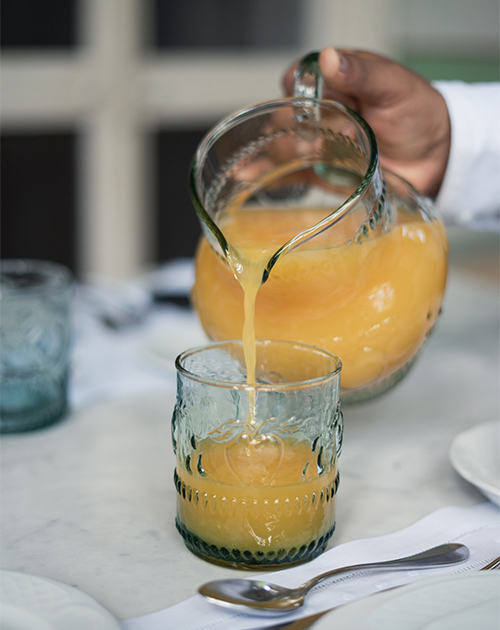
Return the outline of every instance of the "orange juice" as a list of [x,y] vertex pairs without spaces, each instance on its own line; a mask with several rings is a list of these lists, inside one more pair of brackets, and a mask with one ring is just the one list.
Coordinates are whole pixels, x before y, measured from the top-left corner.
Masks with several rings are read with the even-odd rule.
[[279,564],[299,561],[306,552],[308,560],[322,552],[334,529],[334,501],[338,483],[336,465],[332,462],[320,462],[324,452],[313,452],[309,442],[294,443],[273,436],[263,435],[256,438],[243,434],[229,443],[220,443],[209,438],[197,444],[187,465],[178,462],[175,479],[178,493],[177,508],[177,525],[190,549],[203,556],[205,549],[211,560],[227,564]]
[[271,254],[287,240],[325,216],[325,209],[296,209],[291,211],[241,209],[231,214],[221,229],[234,250],[242,269],[252,270],[238,282],[233,269],[215,253],[204,239],[200,242],[196,262],[196,283],[192,294],[205,332],[214,340],[242,339],[246,311],[252,313],[252,296],[244,308],[244,285],[248,295],[255,295],[255,330],[246,333],[247,348],[253,333],[257,338],[292,340],[319,346],[339,356],[343,362],[342,384],[343,390],[353,390],[384,380],[411,362],[436,321],[445,287],[447,243],[444,229],[439,221],[428,222],[399,210],[389,233],[357,243],[345,244],[339,233],[340,224],[279,258],[266,283],[259,287],[263,269]]

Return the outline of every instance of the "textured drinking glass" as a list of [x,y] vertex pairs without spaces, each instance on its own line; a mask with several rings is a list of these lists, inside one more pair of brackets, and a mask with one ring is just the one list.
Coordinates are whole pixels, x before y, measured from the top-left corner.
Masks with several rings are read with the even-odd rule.
[[70,366],[70,353],[71,333],[70,310],[73,282],[71,273],[67,268],[50,262],[31,260],[3,260],[0,264],[0,337],[1,344],[0,393],[0,429],[2,433],[25,431],[43,427],[61,418],[67,410],[67,389]]
[[172,419],[172,437],[176,460],[175,483],[177,491],[177,527],[190,551],[209,561],[238,568],[280,567],[310,560],[323,552],[335,528],[335,497],[339,482],[337,463],[342,444],[343,424],[339,395],[341,364],[337,357],[316,347],[285,341],[262,341],[257,341],[256,387],[247,386],[243,350],[241,341],[221,342],[184,352],[176,360],[178,379],[177,400]]

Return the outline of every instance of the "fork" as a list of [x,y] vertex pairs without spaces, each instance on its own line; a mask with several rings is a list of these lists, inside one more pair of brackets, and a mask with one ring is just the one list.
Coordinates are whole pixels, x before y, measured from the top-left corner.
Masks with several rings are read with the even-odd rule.
[[[326,614],[341,606],[336,606],[324,611],[307,616],[290,623],[289,624],[285,623],[273,626],[266,630],[306,630],[311,627],[313,623]],[[480,571],[500,570],[500,556],[491,561],[480,569]],[[395,589],[396,588],[400,588],[400,586],[392,587],[378,591],[379,592],[383,592]]]
[[486,565],[480,569],[481,571],[490,570],[496,570],[500,568],[500,556],[499,556]]

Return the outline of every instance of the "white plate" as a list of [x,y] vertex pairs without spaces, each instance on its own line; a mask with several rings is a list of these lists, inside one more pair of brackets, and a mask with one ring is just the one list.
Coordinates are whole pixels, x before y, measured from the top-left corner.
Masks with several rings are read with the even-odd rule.
[[120,630],[121,626],[115,617],[92,597],[76,588],[45,577],[9,570],[0,570],[0,614],[2,630]]
[[377,594],[334,610],[314,624],[314,630],[425,630],[470,630],[475,628],[483,630],[497,630],[500,623],[500,572],[485,573],[463,574],[445,578],[438,577],[421,580],[416,583],[385,593]]
[[171,370],[175,370],[175,360],[180,353],[190,348],[206,344],[209,341],[197,319],[196,315],[187,312],[184,316],[174,319],[168,324],[159,325],[149,332],[146,337],[143,347],[143,351],[147,358],[163,369]]
[[455,470],[465,479],[477,487],[495,504],[500,505],[500,421],[491,421],[479,424],[457,436],[452,443],[450,450],[450,459]]

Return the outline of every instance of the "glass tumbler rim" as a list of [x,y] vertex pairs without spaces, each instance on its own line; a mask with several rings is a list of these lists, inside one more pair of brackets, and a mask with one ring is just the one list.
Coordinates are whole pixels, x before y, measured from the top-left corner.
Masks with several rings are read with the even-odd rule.
[[[46,260],[27,258],[0,259],[0,301],[7,299],[20,299],[41,296],[66,290],[72,286],[73,282],[73,274],[69,268],[61,264]],[[5,282],[4,274],[14,274],[20,277],[31,273],[40,275],[38,280],[31,285],[17,286],[13,283]]]
[[257,345],[262,344],[282,344],[312,350],[333,362],[335,368],[318,377],[300,380],[274,383],[257,383],[253,385],[249,385],[246,380],[234,381],[198,375],[191,371],[182,364],[186,359],[200,352],[235,344],[242,347],[242,339],[234,339],[208,343],[187,349],[176,357],[175,363],[176,371],[184,377],[196,382],[228,389],[245,390],[250,389],[263,392],[306,388],[328,382],[340,374],[342,367],[342,363],[339,357],[328,351],[315,345],[287,340],[261,339],[256,340]]

